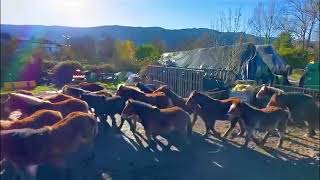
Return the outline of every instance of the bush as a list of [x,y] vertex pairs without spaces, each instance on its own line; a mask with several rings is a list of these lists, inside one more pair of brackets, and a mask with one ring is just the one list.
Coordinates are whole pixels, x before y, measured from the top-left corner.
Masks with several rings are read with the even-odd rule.
[[109,64],[105,64],[97,65],[86,64],[88,65],[84,65],[84,69],[87,70],[97,73],[114,73],[118,71],[117,68],[116,69],[113,65]]
[[72,76],[74,72],[78,69],[82,70],[83,69],[80,63],[76,61],[63,61],[65,62],[60,62],[56,65],[54,66],[53,71],[53,77],[57,85],[63,85],[68,83],[72,81]]
[[42,66],[42,71],[44,72],[48,72],[52,70],[56,64],[56,62],[52,61],[44,60]]

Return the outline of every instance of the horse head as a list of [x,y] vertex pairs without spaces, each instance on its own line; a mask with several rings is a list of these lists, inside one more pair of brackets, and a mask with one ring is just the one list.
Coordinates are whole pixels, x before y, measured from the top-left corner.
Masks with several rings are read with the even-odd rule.
[[194,100],[195,97],[199,92],[195,90],[194,91],[190,93],[189,97],[188,97],[186,102],[186,106],[190,106],[188,107],[193,106],[195,105],[195,101]]
[[10,96],[12,100],[16,101],[18,103],[20,102],[25,103],[29,105],[33,105],[35,106],[43,104],[45,102],[49,102],[44,100],[43,100],[33,96],[23,94],[15,93],[9,93],[9,97]]
[[257,100],[258,99],[261,99],[267,95],[268,87],[267,85],[263,84],[262,86],[256,95]]

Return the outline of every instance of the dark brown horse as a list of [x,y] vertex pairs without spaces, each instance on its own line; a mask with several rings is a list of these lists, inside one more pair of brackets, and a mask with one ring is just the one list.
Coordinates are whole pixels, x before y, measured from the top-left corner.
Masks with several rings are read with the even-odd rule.
[[93,92],[104,90],[104,87],[103,86],[96,83],[81,82],[80,84],[79,82],[79,87],[84,90],[88,91]]
[[153,89],[146,84],[142,83],[143,82],[139,82],[135,84],[135,86],[145,93],[153,93],[155,89]]
[[183,98],[172,91],[168,86],[164,85],[165,86],[160,86],[159,88],[154,91],[154,93],[162,92],[171,99],[174,106],[177,106],[181,108],[187,112],[190,113],[192,113],[192,109],[188,106],[186,105],[187,99],[188,98]]
[[88,93],[92,92],[90,91],[84,90],[77,86],[73,85],[66,85],[61,88],[63,89],[61,89],[63,94],[68,95],[73,97],[78,98],[82,95],[80,94]]
[[315,129],[319,129],[319,102],[316,101],[316,99],[309,95],[301,93],[287,92],[285,92],[279,89],[272,87],[264,85],[257,94],[256,97],[259,99],[271,94],[272,96],[267,106],[276,106],[284,108],[289,108],[290,112],[291,112],[293,121],[300,122],[306,122],[308,127],[308,136],[313,136],[317,133],[315,133]]
[[162,92],[152,93],[145,93],[141,91],[136,88],[127,86],[123,86],[121,85],[118,89],[116,94],[117,96],[121,96],[126,99],[130,99],[131,98],[135,100],[145,102],[156,106],[160,108],[164,108],[171,107],[172,105],[172,100]]
[[14,92],[27,95],[34,96],[34,95],[31,91],[25,90],[24,90],[20,89],[22,90],[17,90]]
[[[214,128],[216,119],[217,120],[229,120],[229,118],[227,114],[230,107],[233,103],[239,103],[241,99],[237,98],[231,98],[223,100],[220,100],[214,99],[206,95],[196,91],[193,91],[190,95],[187,101],[186,105],[192,107],[193,107],[194,110],[196,114],[197,114],[202,118],[204,122],[206,127],[206,131],[205,135],[207,136],[211,129],[215,135],[221,136],[218,132],[216,132]],[[241,129],[240,134],[241,136],[244,132],[244,128],[240,122],[238,117],[233,117],[231,120],[230,118],[231,124],[228,130],[224,133],[223,137],[227,137],[227,136],[235,126],[238,121]],[[197,119],[193,119],[192,126],[194,125]]]
[[[35,177],[37,166],[47,163],[62,167],[64,164],[66,156],[78,150],[79,147],[84,144],[91,144],[96,136],[97,134],[97,122],[94,116],[90,114],[81,112],[74,112],[69,114],[66,118],[51,126],[46,126],[40,129],[32,129],[28,128],[20,129],[4,130],[0,132],[1,146],[1,159],[5,158],[9,162],[19,171],[23,171],[29,175]],[[35,170],[31,172],[31,166]]]
[[246,132],[246,138],[244,146],[248,145],[249,140],[254,140],[253,135],[254,130],[258,130],[267,131],[263,139],[260,144],[264,145],[266,141],[272,130],[277,130],[279,135],[279,139],[277,147],[281,147],[282,145],[284,136],[286,131],[287,125],[288,120],[291,120],[291,116],[289,110],[280,108],[280,107],[271,106],[263,109],[259,109],[252,106],[246,103],[242,102],[240,103],[235,103],[230,107],[229,112],[232,116],[241,117],[241,120],[245,126]]
[[62,93],[66,95],[72,96],[73,97],[78,98],[83,94],[90,94],[103,95],[107,97],[112,97],[112,94],[108,92],[105,90],[101,90],[92,92],[87,90],[85,90],[77,86],[73,85],[65,85],[62,89]]
[[50,101],[52,103],[54,103],[64,101],[68,99],[70,99],[74,97],[63,94],[58,94],[47,98],[43,98],[43,100]]
[[87,103],[79,99],[74,98],[66,99],[66,100],[54,103],[40,99],[35,97],[22,94],[10,93],[9,92],[9,96],[7,99],[4,103],[5,108],[4,109],[5,113],[11,112],[17,110],[21,110],[22,114],[27,116],[32,114],[37,111],[43,109],[53,110],[61,112],[64,118],[65,117],[70,113],[76,111],[87,112],[89,111],[89,107]]
[[[110,117],[112,121],[112,126],[115,127],[116,125],[116,120],[115,115],[118,114],[122,114],[120,113],[124,110],[126,100],[120,96],[109,97],[101,96],[103,95],[89,94],[81,94],[81,99],[87,102],[91,109],[92,108],[93,108],[96,115],[102,122],[106,124],[107,117],[110,116]],[[119,125],[120,130],[124,122],[122,119],[120,126]]]
[[[151,145],[151,141],[158,135],[168,135],[174,132],[178,133],[179,136],[187,142],[188,142],[188,136],[192,133],[191,124],[191,120],[189,114],[179,107],[176,106],[168,108],[160,109],[156,107],[149,104],[137,101],[132,100],[128,100],[124,109],[121,115],[121,118],[128,119],[132,119],[133,116],[137,115],[141,121],[141,123],[144,127],[149,146]],[[172,147],[171,146],[171,142],[168,142],[168,148]]]
[[0,130],[20,129],[25,128],[29,128],[38,129],[43,127],[44,126],[49,125],[49,126],[54,124],[61,120],[63,118],[60,112],[56,111],[48,110],[40,110],[32,114],[32,115],[20,120],[0,120]]

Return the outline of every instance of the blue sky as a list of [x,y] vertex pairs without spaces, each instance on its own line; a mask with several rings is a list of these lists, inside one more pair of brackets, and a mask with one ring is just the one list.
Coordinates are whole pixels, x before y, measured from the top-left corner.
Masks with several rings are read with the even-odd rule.
[[170,29],[193,28],[210,28],[211,19],[217,19],[220,12],[229,8],[235,9],[240,7],[242,8],[243,16],[247,19],[251,16],[252,10],[259,1],[253,0],[1,0],[1,24],[16,24],[51,25],[57,25],[81,27],[85,27],[105,25],[115,25],[142,26],[146,27],[153,26],[162,27]]

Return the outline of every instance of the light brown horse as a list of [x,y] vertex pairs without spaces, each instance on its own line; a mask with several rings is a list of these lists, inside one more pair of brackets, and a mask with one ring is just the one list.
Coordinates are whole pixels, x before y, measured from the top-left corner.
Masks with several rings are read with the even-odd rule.
[[27,116],[32,114],[37,111],[43,109],[53,110],[61,112],[64,118],[65,117],[70,113],[75,111],[88,112],[89,108],[87,103],[79,99],[74,98],[66,99],[66,100],[54,103],[31,96],[26,95],[22,94],[13,93],[9,93],[9,97],[7,99],[4,103],[4,112],[6,113],[11,112],[17,110],[21,110],[22,114]]
[[73,112],[61,121],[51,126],[46,126],[40,129],[32,129],[28,128],[20,129],[4,130],[0,132],[1,148],[1,159],[5,158],[10,163],[19,171],[34,177],[36,176],[37,166],[43,164],[48,163],[60,167],[64,166],[65,159],[69,154],[78,150],[81,145],[88,144],[92,144],[93,141],[97,134],[98,129],[97,122],[94,116],[91,114],[80,112]]
[[[160,109],[156,107],[149,104],[133,100],[128,100],[124,109],[121,115],[121,118],[128,119],[141,120],[140,122],[144,127],[149,147],[151,144],[152,140],[154,140],[157,135],[169,135],[175,132],[186,142],[188,142],[188,136],[192,134],[191,124],[191,120],[189,114],[179,107],[176,106],[168,108]],[[172,144],[171,142],[168,142],[168,148],[170,148]],[[139,118],[133,118],[136,114]]]
[[245,126],[246,132],[246,136],[244,146],[248,145],[249,140],[253,140],[257,143],[254,138],[253,135],[254,130],[258,130],[267,131],[263,139],[259,144],[265,144],[266,141],[272,130],[277,130],[279,135],[279,139],[277,147],[281,147],[283,143],[283,138],[285,134],[288,120],[291,120],[291,116],[288,109],[283,109],[279,107],[271,106],[266,108],[260,109],[254,107],[246,103],[243,102],[239,103],[235,103],[230,106],[229,112],[232,116],[241,117],[241,120]]
[[[205,136],[207,136],[212,129],[213,134],[219,136],[221,135],[217,132],[216,132],[214,128],[216,119],[217,120],[230,120],[231,123],[229,129],[224,133],[223,137],[227,137],[227,136],[235,126],[237,122],[239,123],[240,127],[240,131],[239,135],[243,135],[244,131],[244,127],[243,126],[239,120],[239,117],[232,117],[231,120],[228,115],[228,111],[230,107],[233,103],[239,103],[241,99],[237,98],[231,98],[223,100],[214,99],[202,93],[195,91],[193,91],[190,95],[186,103],[186,105],[193,108],[194,112],[200,116],[204,122],[206,127],[206,131]],[[194,125],[197,119],[193,119],[192,126]]]
[[116,93],[117,96],[120,96],[126,99],[130,99],[131,98],[135,100],[144,102],[149,104],[154,105],[160,108],[165,108],[173,106],[172,100],[162,92],[152,93],[145,93],[134,87],[124,86],[120,85]]
[[30,128],[37,129],[47,125],[49,126],[54,124],[61,120],[63,118],[60,112],[56,111],[48,110],[41,110],[37,111],[33,114],[32,115],[20,120],[12,120],[14,121],[8,120],[0,120],[0,130],[20,129],[25,128]]

